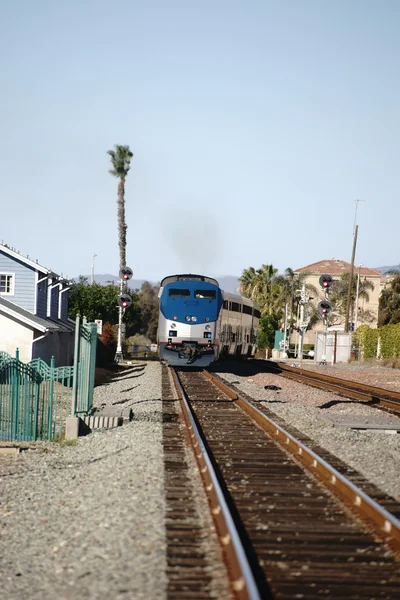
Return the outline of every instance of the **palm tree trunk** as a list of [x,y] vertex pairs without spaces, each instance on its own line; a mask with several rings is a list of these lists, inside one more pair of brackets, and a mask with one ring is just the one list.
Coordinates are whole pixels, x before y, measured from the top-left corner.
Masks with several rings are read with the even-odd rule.
[[122,178],[120,178],[118,189],[117,209],[118,223],[118,241],[119,249],[120,265],[120,269],[126,266],[126,236],[127,226],[125,220],[125,180]]

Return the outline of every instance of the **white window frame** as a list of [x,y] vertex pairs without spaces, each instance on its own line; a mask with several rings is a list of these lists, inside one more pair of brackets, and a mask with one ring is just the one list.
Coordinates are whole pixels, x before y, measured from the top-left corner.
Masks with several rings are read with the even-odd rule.
[[13,296],[15,292],[15,273],[5,272],[0,272],[0,276],[11,277],[11,291],[9,292],[4,292],[0,291],[0,295],[3,296]]

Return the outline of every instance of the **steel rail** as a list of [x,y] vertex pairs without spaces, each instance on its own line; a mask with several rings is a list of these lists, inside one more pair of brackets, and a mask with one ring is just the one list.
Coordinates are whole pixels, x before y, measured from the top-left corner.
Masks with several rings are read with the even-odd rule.
[[218,536],[220,541],[230,577],[233,593],[238,600],[261,600],[257,586],[244,549],[217,477],[195,421],[185,393],[176,370],[171,368],[173,380],[181,405],[185,421],[188,428],[191,442],[204,484]]
[[319,373],[281,363],[270,363],[269,368],[281,375],[318,388],[326,390],[327,389],[340,395],[366,402],[377,402],[395,411],[400,412],[400,393],[394,391],[340,378],[331,375]]
[[322,458],[289,433],[247,400],[214,375],[204,370],[203,375],[234,401],[266,431],[270,433],[277,442],[294,456],[298,460],[342,501],[359,517],[367,521],[374,528],[375,532],[389,544],[397,555],[400,555],[400,521],[377,503]]

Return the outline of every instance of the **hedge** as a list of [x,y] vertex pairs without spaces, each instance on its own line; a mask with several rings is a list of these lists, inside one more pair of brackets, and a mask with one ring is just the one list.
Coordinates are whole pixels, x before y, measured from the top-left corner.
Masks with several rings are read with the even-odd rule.
[[360,326],[353,335],[353,339],[354,347],[360,351],[363,359],[376,358],[378,353],[378,339],[380,346],[378,358],[396,358],[400,356],[400,323],[392,325],[386,325],[376,329],[372,329],[366,325]]

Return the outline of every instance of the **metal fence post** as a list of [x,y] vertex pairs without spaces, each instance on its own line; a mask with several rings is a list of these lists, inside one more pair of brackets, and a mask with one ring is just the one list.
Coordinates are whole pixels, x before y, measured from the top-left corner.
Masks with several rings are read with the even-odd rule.
[[75,417],[77,405],[77,395],[78,387],[79,371],[80,349],[80,315],[78,314],[76,318],[75,338],[74,353],[74,364],[73,385],[72,398],[71,411],[71,415]]

